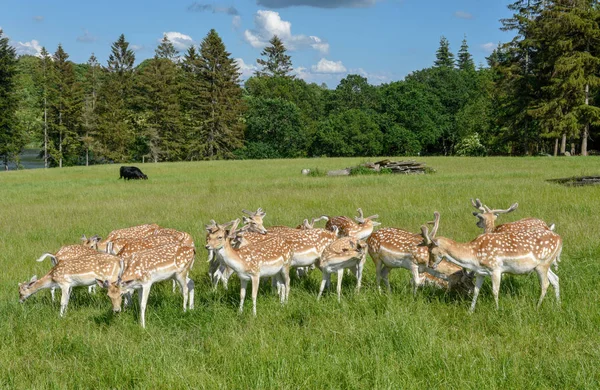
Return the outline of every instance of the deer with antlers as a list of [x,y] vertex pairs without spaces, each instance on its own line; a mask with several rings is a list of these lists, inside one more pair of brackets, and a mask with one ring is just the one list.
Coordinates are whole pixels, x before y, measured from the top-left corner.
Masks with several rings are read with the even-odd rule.
[[20,302],[24,302],[27,298],[42,289],[48,288],[59,287],[62,291],[60,316],[64,316],[68,305],[71,289],[77,286],[89,286],[95,284],[99,281],[113,281],[117,280],[120,270],[120,259],[114,255],[96,253],[82,256],[65,261],[60,261],[43,277],[38,280],[34,275],[29,282],[19,283]]
[[235,250],[232,242],[239,234],[243,234],[247,227],[237,230],[240,220],[236,218],[228,235],[219,235],[211,237],[206,246],[207,250],[213,250],[221,257],[227,266],[234,270],[240,279],[241,284],[240,297],[240,312],[242,312],[248,281],[252,282],[253,315],[256,315],[256,300],[261,277],[275,276],[278,281],[278,289],[282,303],[287,301],[289,294],[289,270],[293,253],[291,245],[284,240],[276,236],[253,244],[248,244]]
[[114,312],[121,312],[122,296],[135,290],[139,290],[140,312],[140,326],[145,327],[145,312],[151,287],[155,283],[175,278],[181,288],[183,296],[183,311],[194,309],[194,282],[187,276],[193,264],[195,255],[195,248],[177,243],[161,246],[148,250],[135,253],[124,259],[120,259],[122,266],[121,272],[117,281],[103,280],[103,287],[107,288],[107,293],[112,302]]
[[475,272],[476,278],[474,292],[470,312],[474,311],[478,295],[485,276],[490,276],[492,280],[492,289],[496,305],[498,309],[498,296],[502,273],[525,274],[535,271],[538,275],[541,287],[541,293],[537,307],[541,305],[550,283],[554,287],[557,301],[560,302],[559,278],[550,268],[552,264],[556,264],[562,250],[562,240],[560,236],[548,229],[522,230],[518,231],[494,233],[484,233],[468,243],[459,243],[444,237],[436,237],[439,224],[440,213],[434,212],[434,225],[431,234],[425,224],[421,228],[423,237],[429,249],[429,264],[430,268],[436,268],[442,259],[446,259],[457,265]]
[[514,203],[509,209],[492,209],[485,205],[478,199],[471,199],[472,205],[479,211],[472,214],[478,218],[477,227],[484,229],[484,233],[497,233],[533,229],[554,230],[555,226],[554,224],[549,226],[542,220],[534,218],[527,218],[497,226],[495,226],[495,221],[499,215],[509,213],[517,209],[519,203]]
[[342,237],[334,241],[325,248],[317,265],[322,272],[322,279],[317,299],[320,299],[325,287],[330,284],[330,278],[332,273],[337,273],[337,290],[338,302],[341,302],[341,288],[344,269],[353,268],[357,269],[357,280],[356,292],[359,293],[361,286],[362,274],[367,252],[367,244],[362,240],[357,240],[351,237]]
[[349,218],[344,216],[328,217],[325,229],[332,231],[334,226],[338,228],[338,235],[342,237],[352,237],[358,240],[367,239],[372,233],[374,227],[380,225],[380,223],[372,220],[380,217],[377,215],[373,215],[366,218],[364,217],[362,209],[358,207],[357,211],[359,216],[355,217],[355,222]]

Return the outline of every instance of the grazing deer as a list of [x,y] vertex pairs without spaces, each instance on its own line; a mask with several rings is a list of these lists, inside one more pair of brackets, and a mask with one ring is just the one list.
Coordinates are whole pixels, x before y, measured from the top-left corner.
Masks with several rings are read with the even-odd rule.
[[103,286],[108,289],[108,295],[112,301],[114,313],[121,311],[122,295],[137,289],[142,289],[139,293],[141,326],[145,328],[145,312],[151,287],[154,283],[175,278],[181,288],[183,296],[183,307],[184,313],[188,308],[188,297],[190,310],[194,308],[194,282],[188,278],[188,273],[194,262],[195,252],[194,247],[184,246],[177,243],[165,245],[141,252],[135,253],[123,260],[123,269],[120,277],[115,283],[105,279]]
[[349,237],[342,237],[332,242],[323,252],[319,262],[318,266],[322,272],[322,279],[319,292],[317,298],[319,300],[326,285],[330,284],[331,273],[337,272],[337,288],[338,302],[341,302],[341,288],[344,269],[349,268],[354,268],[358,269],[357,276],[358,281],[356,291],[360,291],[362,276],[362,272],[366,258],[367,249],[367,245],[364,241]]
[[439,213],[435,212],[434,226],[430,234],[426,225],[421,227],[423,237],[429,248],[429,266],[435,269],[442,259],[446,259],[466,269],[474,271],[476,278],[474,292],[470,312],[474,311],[479,291],[485,276],[492,276],[492,289],[496,305],[498,309],[498,296],[502,273],[521,274],[526,274],[536,270],[541,286],[541,294],[537,306],[540,306],[545,296],[549,282],[553,285],[558,303],[560,302],[559,277],[550,270],[551,264],[556,264],[562,250],[562,240],[560,236],[548,229],[522,230],[513,232],[491,233],[484,233],[468,243],[459,243],[445,237],[436,237],[440,217]]
[[133,240],[142,239],[153,234],[157,230],[161,228],[156,224],[145,224],[132,227],[114,230],[103,240],[97,234],[88,240],[88,245],[100,252],[107,253],[111,253],[112,249],[111,245],[115,246],[113,242],[117,242],[122,245],[128,240]]
[[222,258],[225,263],[237,273],[241,283],[240,298],[240,312],[242,312],[248,280],[252,280],[252,288],[253,314],[256,315],[256,301],[260,279],[262,277],[275,276],[279,284],[280,299],[283,304],[287,300],[289,293],[289,270],[293,252],[290,244],[277,237],[241,247],[237,249],[233,247],[232,242],[240,231],[244,231],[245,227],[236,232],[240,220],[236,218],[228,235],[219,235],[210,239],[207,243],[206,248],[215,251]]
[[364,219],[362,208],[358,208],[357,211],[360,216],[355,217],[356,223],[349,218],[344,216],[328,217],[327,223],[325,228],[328,230],[333,231],[333,226],[337,227],[339,236],[344,237],[352,237],[358,240],[367,239],[372,233],[374,227],[380,225],[380,223],[372,220],[378,218],[378,215],[373,215]]
[[477,217],[478,221],[476,225],[480,228],[484,229],[484,233],[495,233],[534,229],[554,230],[555,226],[554,224],[549,226],[542,220],[534,218],[527,218],[497,226],[495,226],[495,221],[499,215],[509,213],[517,209],[519,203],[515,203],[509,208],[504,210],[502,209],[491,209],[485,205],[478,199],[471,199],[472,205],[480,211],[472,213]]
[[[53,267],[60,261],[68,261],[72,259],[87,255],[92,255],[98,253],[96,250],[84,245],[75,245],[70,245],[61,247],[57,252],[53,254],[49,253],[45,253],[39,258],[35,261],[42,262],[45,258],[49,257]],[[55,299],[55,291],[56,287],[50,287],[52,301],[56,300]],[[89,294],[95,291],[95,284],[88,287]]]
[[67,308],[72,287],[79,286],[89,286],[101,281],[113,281],[117,280],[121,267],[121,261],[118,257],[107,254],[95,253],[94,254],[81,256],[67,261],[59,261],[45,276],[38,280],[36,276],[32,277],[29,282],[19,283],[20,302],[24,302],[27,298],[42,289],[48,288],[59,287],[62,291],[60,316],[64,316]]

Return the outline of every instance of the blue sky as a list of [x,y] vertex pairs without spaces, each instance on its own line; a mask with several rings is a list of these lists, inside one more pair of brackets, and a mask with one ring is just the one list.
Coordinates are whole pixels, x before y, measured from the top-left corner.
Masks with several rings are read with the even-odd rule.
[[419,1],[415,0],[217,0],[212,2],[203,0],[142,1],[124,0],[83,1],[79,0],[0,0],[0,27],[20,53],[36,54],[43,45],[52,53],[60,42],[74,62],[86,62],[93,51],[102,64],[106,64],[111,45],[122,32],[136,52],[136,63],[153,55],[159,41],[165,32],[182,52],[191,44],[198,44],[211,28],[217,29],[231,55],[237,59],[245,78],[252,74],[261,50],[274,33],[280,36],[288,48],[297,76],[311,82],[325,82],[332,88],[349,73],[363,74],[374,84],[399,80],[413,71],[431,66],[442,34],[449,39],[452,51],[456,53],[465,34],[476,63],[483,62],[497,43],[511,39],[511,34],[500,31],[499,18],[511,16],[506,6],[512,1],[492,0]]

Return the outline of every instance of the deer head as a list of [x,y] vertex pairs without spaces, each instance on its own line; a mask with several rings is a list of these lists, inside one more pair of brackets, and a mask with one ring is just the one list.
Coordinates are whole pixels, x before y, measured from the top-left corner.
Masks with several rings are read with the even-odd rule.
[[429,255],[429,259],[428,266],[435,269],[444,257],[438,245],[438,240],[436,237],[439,226],[440,214],[436,210],[434,213],[434,220],[426,223],[433,226],[430,233],[427,225],[421,225],[421,234],[424,240],[424,244],[428,247]]
[[243,209],[242,212],[248,215],[250,219],[254,220],[255,222],[261,226],[263,225],[263,219],[266,215],[262,208],[259,207],[256,212],[254,212]]
[[514,203],[510,208],[506,209],[491,209],[487,206],[483,204],[479,199],[472,200],[471,198],[471,202],[474,207],[480,211],[472,213],[478,218],[477,227],[484,229],[484,233],[489,233],[493,232],[495,225],[495,221],[500,214],[504,214],[509,213],[513,211],[518,207],[518,203]]
[[19,299],[20,303],[23,303],[31,294],[29,291],[30,287],[38,280],[36,275],[35,275],[29,280],[31,281],[20,283],[18,284],[19,288],[19,295],[20,295]]

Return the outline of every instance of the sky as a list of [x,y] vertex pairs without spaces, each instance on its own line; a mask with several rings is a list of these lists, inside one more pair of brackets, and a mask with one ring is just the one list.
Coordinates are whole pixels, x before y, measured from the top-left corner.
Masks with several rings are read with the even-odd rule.
[[485,63],[485,59],[499,42],[505,42],[513,38],[510,33],[500,31],[499,19],[511,16],[507,6],[512,0],[293,0],[174,0],[168,1],[106,0],[94,1],[68,0],[0,0],[0,26],[19,54],[38,54],[43,46],[52,54],[60,43],[75,63],[84,63],[93,52],[100,62],[106,66],[111,44],[123,33],[135,52],[137,63],[153,56],[155,48],[165,33],[182,54],[191,45],[198,45],[211,29],[215,29],[223,40],[227,49],[236,60],[245,80],[256,70],[256,60],[274,33],[282,39],[291,56],[295,74],[308,82],[325,83],[332,89],[348,74],[361,74],[373,85],[399,80],[414,71],[432,66],[441,35],[449,40],[451,50],[456,54],[465,35],[476,64]]

